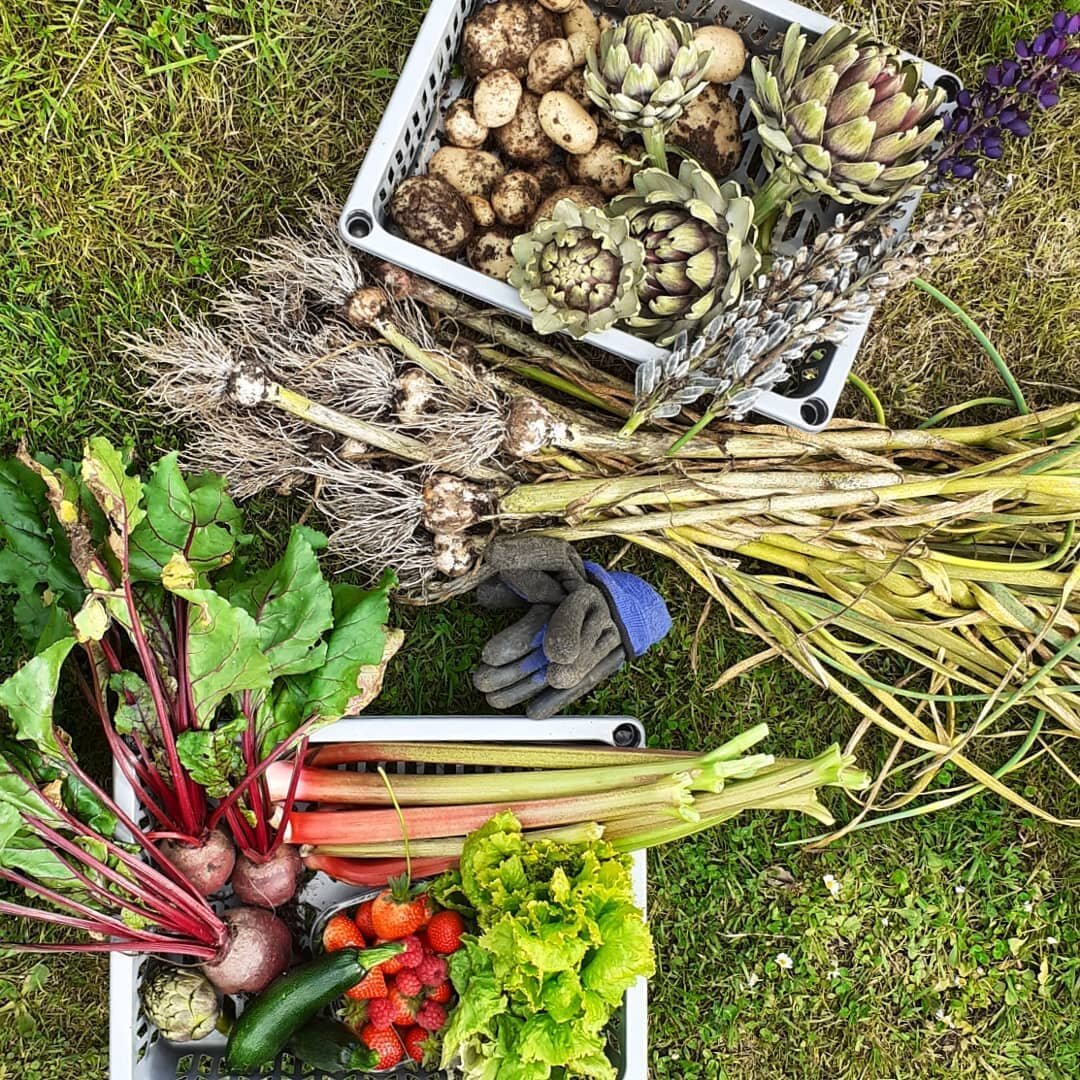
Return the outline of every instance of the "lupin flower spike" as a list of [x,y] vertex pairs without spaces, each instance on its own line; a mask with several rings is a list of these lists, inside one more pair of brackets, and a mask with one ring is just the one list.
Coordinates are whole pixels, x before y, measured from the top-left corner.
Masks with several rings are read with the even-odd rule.
[[956,108],[944,121],[946,141],[938,160],[938,179],[932,187],[939,190],[947,180],[968,180],[976,175],[981,159],[996,160],[1002,156],[1006,137],[1024,138],[1031,134],[1031,108],[1048,109],[1059,103],[1061,82],[1070,75],[1080,74],[1080,15],[1061,11],[1054,16],[1050,27],[1029,42],[1021,40],[1015,46],[1016,59],[1006,59],[985,69],[983,83],[975,92],[963,91],[958,95]]

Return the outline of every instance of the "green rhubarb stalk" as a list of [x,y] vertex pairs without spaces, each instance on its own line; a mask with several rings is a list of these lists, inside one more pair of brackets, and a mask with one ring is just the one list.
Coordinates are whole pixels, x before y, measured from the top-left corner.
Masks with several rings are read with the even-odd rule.
[[[659,782],[629,789],[556,799],[492,802],[463,806],[411,807],[400,811],[410,840],[466,835],[484,824],[499,811],[512,810],[525,828],[546,828],[596,820],[602,821],[652,805],[666,807],[677,816],[695,814],[688,776],[676,774]],[[284,842],[300,845],[335,846],[335,854],[348,855],[342,846],[402,839],[403,825],[393,810],[368,809],[352,811],[295,811],[289,815]]]
[[394,776],[392,796],[380,779],[371,773],[303,767],[296,778],[292,763],[276,763],[267,768],[266,777],[272,800],[281,801],[295,783],[294,796],[300,802],[379,806],[389,805],[394,797],[404,806],[467,806],[487,801],[550,799],[633,788],[655,782],[676,772],[689,775],[691,790],[717,790],[729,776],[751,775],[773,761],[768,754],[739,759],[741,748],[761,739],[767,730],[763,724],[739,738],[735,751],[726,746],[688,762],[682,757],[659,762],[595,768],[494,773],[403,774]]
[[695,761],[699,755],[689,751],[630,749],[588,745],[562,746],[543,744],[496,744],[474,743],[459,744],[408,742],[349,742],[323,745],[309,755],[308,765],[330,767],[343,764],[393,762],[552,769],[598,768],[629,764],[662,764],[676,759],[685,762]]
[[[588,821],[547,829],[525,830],[522,835],[526,841],[533,842],[548,840],[566,843],[588,844],[601,839],[604,835],[605,826],[599,822]],[[398,840],[342,845],[320,845],[312,849],[311,854],[375,859],[403,857],[404,851],[404,840]],[[412,855],[418,858],[435,857],[456,857],[460,855],[467,836],[460,836],[409,840],[409,847]]]

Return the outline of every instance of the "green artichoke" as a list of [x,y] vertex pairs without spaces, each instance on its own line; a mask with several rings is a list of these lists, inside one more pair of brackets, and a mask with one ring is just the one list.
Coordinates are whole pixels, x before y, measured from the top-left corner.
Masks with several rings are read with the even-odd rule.
[[756,93],[751,101],[763,147],[763,160],[772,175],[757,199],[759,223],[801,190],[810,195],[825,195],[841,203],[882,204],[925,171],[928,165],[924,153],[943,127],[935,115],[945,100],[945,92],[922,84],[920,63],[903,59],[897,49],[877,42],[870,31],[833,26],[811,46],[794,23],[786,34],[782,50],[767,63],[756,57],[751,61]]
[[627,217],[631,235],[641,241],[645,251],[645,276],[640,290],[641,312],[628,320],[630,325],[661,344],[670,344],[684,331],[690,331],[739,301],[744,284],[757,272],[761,260],[755,244],[754,203],[733,180],[720,185],[711,174],[690,160],[683,161],[677,178],[658,168],[642,169],[634,178],[635,193],[617,197],[610,205],[608,213]]
[[215,1028],[219,1014],[218,998],[212,985],[206,977],[196,970],[170,967],[161,967],[143,982],[141,997],[144,1011],[166,1040],[177,1042],[197,1041],[209,1035]]
[[602,32],[598,49],[589,48],[584,79],[589,98],[626,133],[640,133],[655,165],[665,167],[664,136],[689,102],[708,85],[704,80],[704,71],[711,52],[697,45],[691,26],[675,17],[665,19],[650,13],[630,15],[619,25]]
[[517,263],[508,278],[533,314],[533,328],[543,335],[565,330],[576,338],[611,327],[616,321],[636,315],[639,306],[638,289],[642,280],[644,251],[639,241],[630,236],[626,219],[608,217],[603,209],[578,206],[566,198],[557,204],[550,219],[537,220],[530,233],[515,237],[512,250]]

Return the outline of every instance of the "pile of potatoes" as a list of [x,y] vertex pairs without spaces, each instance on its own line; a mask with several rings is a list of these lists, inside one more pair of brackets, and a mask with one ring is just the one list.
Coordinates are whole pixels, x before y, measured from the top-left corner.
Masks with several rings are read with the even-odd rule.
[[[513,266],[512,241],[563,199],[598,208],[631,188],[635,162],[645,158],[640,141],[622,136],[588,98],[583,73],[587,54],[609,23],[605,15],[598,18],[583,0],[497,0],[480,8],[464,26],[460,59],[472,93],[451,103],[444,117],[445,144],[430,157],[426,175],[407,178],[396,190],[390,202],[391,219],[409,240],[450,258],[464,252],[471,267],[504,281]],[[738,112],[725,87],[742,73],[747,58],[740,34],[720,26],[704,26],[695,31],[711,51],[706,90],[695,98],[669,134],[669,141],[686,149],[720,180],[740,161],[743,147]]]

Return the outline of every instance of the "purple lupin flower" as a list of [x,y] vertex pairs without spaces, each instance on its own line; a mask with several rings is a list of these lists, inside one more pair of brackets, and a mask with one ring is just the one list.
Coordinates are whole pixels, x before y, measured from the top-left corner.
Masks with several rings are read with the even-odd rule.
[[958,95],[954,111],[944,119],[945,143],[937,157],[938,180],[931,186],[939,190],[948,179],[966,180],[976,176],[981,159],[996,159],[1002,157],[1005,142],[1009,137],[1024,138],[1031,134],[1032,109],[1049,109],[1059,103],[1061,82],[1070,75],[1080,74],[1080,15],[1060,10],[1053,18],[1050,26],[1031,41],[1017,41],[1015,48],[1016,59],[1009,58],[986,68],[983,82],[975,92],[963,91]]

